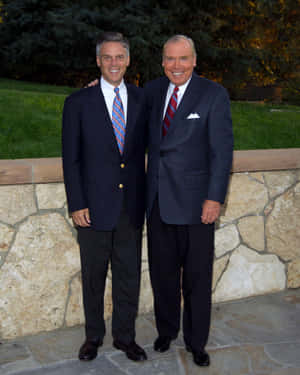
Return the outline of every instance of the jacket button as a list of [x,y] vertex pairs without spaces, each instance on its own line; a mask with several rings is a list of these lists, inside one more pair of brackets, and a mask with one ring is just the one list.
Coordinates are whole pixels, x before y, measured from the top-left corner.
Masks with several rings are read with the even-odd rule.
[[120,166],[122,169],[126,166],[125,165],[124,163],[121,163]]
[[119,188],[122,189],[124,187],[123,184],[119,184]]

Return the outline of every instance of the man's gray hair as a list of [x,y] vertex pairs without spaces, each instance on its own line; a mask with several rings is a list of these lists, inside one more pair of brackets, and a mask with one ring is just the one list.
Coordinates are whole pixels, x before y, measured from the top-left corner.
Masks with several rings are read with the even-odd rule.
[[194,56],[197,56],[196,52],[195,45],[192,39],[184,35],[178,34],[171,37],[164,43],[163,48],[163,56],[164,54],[165,48],[168,43],[172,43],[177,42],[181,40],[184,40],[188,42],[192,50]]
[[118,42],[126,49],[127,53],[128,57],[129,56],[130,50],[129,42],[123,35],[123,34],[116,32],[103,32],[105,33],[101,34],[96,44],[96,56],[100,56],[100,53],[102,45],[106,42]]

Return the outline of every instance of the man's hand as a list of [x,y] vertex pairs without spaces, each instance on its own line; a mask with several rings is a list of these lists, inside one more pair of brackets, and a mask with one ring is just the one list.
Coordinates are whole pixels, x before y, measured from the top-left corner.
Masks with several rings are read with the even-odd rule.
[[87,87],[92,87],[98,85],[99,81],[100,80],[96,79],[92,81],[87,84],[88,85],[84,87],[86,88]]
[[221,206],[221,205],[219,202],[210,200],[205,200],[203,204],[202,213],[202,218],[201,216],[202,222],[202,223],[206,224],[210,224],[215,222],[218,218],[220,214]]
[[83,227],[89,227],[91,224],[89,212],[89,209],[87,208],[79,210],[78,210],[71,213],[71,216],[75,225]]

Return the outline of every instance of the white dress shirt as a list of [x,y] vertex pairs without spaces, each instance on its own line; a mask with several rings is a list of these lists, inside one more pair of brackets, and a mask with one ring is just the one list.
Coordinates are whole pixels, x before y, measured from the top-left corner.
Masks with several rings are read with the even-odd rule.
[[[177,97],[177,108],[178,108],[184,94],[189,83],[191,79],[191,76],[190,78],[187,82],[180,86],[178,86]],[[172,83],[170,81],[166,97],[164,110],[163,115],[163,119],[165,116],[165,114],[171,97],[176,86]]]
[[[110,117],[112,120],[112,116],[113,102],[116,95],[114,91],[115,87],[109,83],[101,76],[100,84],[101,88],[105,101]],[[119,92],[122,102],[124,111],[125,123],[127,122],[127,107],[128,97],[126,85],[125,86],[124,80],[122,80],[119,86]]]

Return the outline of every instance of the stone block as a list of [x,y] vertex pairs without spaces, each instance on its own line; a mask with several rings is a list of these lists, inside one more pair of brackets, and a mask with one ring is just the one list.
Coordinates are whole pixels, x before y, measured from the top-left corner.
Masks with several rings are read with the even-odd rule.
[[248,355],[250,359],[251,363],[251,367],[253,372],[253,374],[262,374],[266,375],[272,373],[272,371],[276,370],[279,366],[277,361],[275,361],[265,353],[264,346],[260,345],[254,346],[256,345],[246,345],[242,348]]
[[150,280],[149,274],[148,270],[146,270],[142,272],[141,277],[141,289],[139,303],[139,313],[144,313],[149,312],[153,310],[153,295]]
[[265,242],[264,235],[265,237],[264,224],[264,218],[261,216],[248,216],[240,219],[238,225],[239,231],[242,237],[243,242],[250,247],[255,249],[259,251],[263,251],[265,247]]
[[9,186],[0,186],[0,220],[4,223],[11,224],[15,224],[30,215],[36,212],[37,210],[34,197],[34,192],[33,185],[13,185]]
[[277,362],[284,366],[295,367],[300,368],[300,359],[299,355],[300,349],[300,343],[298,340],[297,342],[293,342],[275,343],[266,345],[266,352],[270,357],[275,358]]
[[65,205],[64,214],[66,219],[72,228],[74,228],[74,224],[71,215],[70,217],[70,213],[69,213],[67,205]]
[[300,257],[300,232],[299,228],[300,218],[300,182],[295,187],[290,189],[276,199],[273,210],[269,215],[266,222],[266,238],[268,251],[276,254],[286,261],[295,259]]
[[265,179],[270,195],[271,199],[278,195],[281,194],[295,183],[296,179],[296,176],[294,172],[290,171],[279,171],[275,172],[271,172],[265,173]]
[[6,225],[0,223],[0,252],[5,252],[8,250],[11,243],[11,241],[15,232],[16,231],[12,228]]
[[254,179],[260,181],[258,182],[264,183],[264,174],[261,172],[255,172],[253,173],[249,173],[249,176]]
[[74,277],[71,283],[70,290],[70,294],[66,312],[65,322],[67,326],[71,326],[79,324],[83,324],[85,322],[84,315],[82,296],[82,290],[81,277],[80,273],[75,277]]
[[214,290],[220,277],[224,270],[227,264],[229,258],[229,254],[225,256],[218,259],[214,262],[213,271],[213,280],[212,289]]
[[[39,365],[40,372],[44,375],[45,367],[50,367],[50,364],[67,363],[63,361],[76,358],[78,351],[84,340],[85,336],[84,327],[81,325],[75,327],[58,329],[48,332],[39,333],[38,335],[26,336],[25,341],[34,359]],[[65,369],[61,369],[63,375],[65,375]]]
[[297,258],[288,264],[288,288],[300,288],[300,258]]
[[0,343],[0,367],[1,369],[1,365],[17,361],[21,361],[26,359],[30,357],[30,354],[27,347],[17,342],[9,342],[5,343]]
[[145,225],[144,227],[142,241],[142,271],[148,270],[149,267],[148,262],[148,254],[147,237],[147,233]]
[[267,188],[261,183],[249,177],[248,173],[238,173],[233,175],[230,182],[229,187],[224,215],[220,217],[220,222],[223,223],[230,222],[244,216],[254,214],[258,214],[263,211],[265,206],[268,201],[268,195]]
[[79,271],[79,259],[77,245],[64,218],[56,213],[30,217],[21,224],[13,245],[1,269],[0,282],[2,292],[0,296],[0,311],[1,333],[4,338],[9,338],[31,334],[44,330],[50,330],[60,327],[63,321],[70,277]]
[[104,299],[104,319],[107,319],[111,317],[112,315],[113,308],[112,295],[112,283],[111,272],[109,269],[108,275],[106,281]]
[[64,184],[60,183],[54,183],[52,184],[37,184],[36,187],[36,192],[38,204],[39,209],[56,209],[63,208],[64,205],[66,201],[66,198]]
[[240,241],[239,238],[239,234],[237,229],[235,225],[231,224],[231,225],[226,226],[219,229],[215,231],[215,254],[217,258],[222,256],[228,252],[234,249],[238,246]]
[[180,350],[182,364],[184,368],[184,374],[193,375],[200,375],[204,374],[211,375],[247,375],[251,373],[250,367],[250,363],[248,354],[241,347],[235,346],[237,347],[226,347],[215,349],[209,350],[211,361],[209,368],[204,368],[202,369],[195,365],[192,359],[192,356],[184,350]]
[[259,294],[270,293],[284,289],[286,281],[285,268],[284,266],[275,255],[261,255],[241,245],[231,256],[226,270],[220,280],[213,296],[214,301],[218,302],[246,297]]

